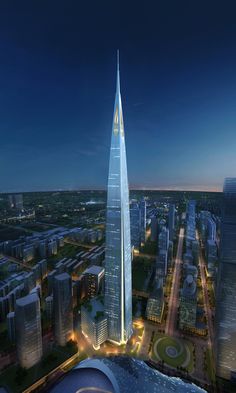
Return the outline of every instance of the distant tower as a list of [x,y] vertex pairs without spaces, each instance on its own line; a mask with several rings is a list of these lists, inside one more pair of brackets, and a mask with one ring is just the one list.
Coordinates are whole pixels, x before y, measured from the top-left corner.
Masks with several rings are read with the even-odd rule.
[[141,221],[141,242],[143,245],[146,241],[146,202],[144,197],[140,203],[140,207]]
[[175,206],[174,204],[170,204],[169,206],[168,221],[169,237],[171,241],[173,240],[175,225]]
[[9,193],[8,198],[9,207],[12,208],[19,210],[22,210],[23,208],[23,195],[21,194],[10,194]]
[[38,297],[35,293],[26,296],[22,298],[16,300],[15,313],[16,339],[17,354],[19,362],[21,367],[25,368],[29,368],[36,364],[41,360],[42,354],[42,338],[41,323],[40,306],[40,302]]
[[216,357],[216,372],[217,376],[227,379],[235,378],[236,372],[236,291],[236,178],[226,178],[224,183],[221,228],[220,251],[220,255],[217,279],[216,314],[216,333],[215,337]]
[[14,343],[16,339],[15,326],[15,312],[11,312],[7,314],[7,325],[8,337],[11,342]]
[[158,219],[155,215],[151,217],[151,241],[157,241],[158,233]]
[[111,143],[108,184],[107,207],[106,232],[105,278],[105,308],[108,318],[108,336],[110,340],[120,344],[126,343],[132,333],[132,296],[131,273],[131,251],[130,228],[129,193],[127,174],[126,155],[124,129],[120,88],[119,63],[118,58],[117,75],[117,81],[113,121]]
[[66,273],[62,273],[55,276],[53,283],[53,298],[54,320],[54,332],[55,338],[58,344],[64,346],[71,338],[73,331],[73,320],[72,297],[72,284],[71,277]]
[[131,236],[131,245],[137,250],[139,250],[140,244],[140,228],[141,220],[139,204],[135,202],[132,202],[130,206],[130,216]]

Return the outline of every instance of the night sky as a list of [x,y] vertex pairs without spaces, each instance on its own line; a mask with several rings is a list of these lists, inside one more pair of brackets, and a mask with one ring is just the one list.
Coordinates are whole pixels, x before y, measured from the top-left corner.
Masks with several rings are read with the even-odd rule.
[[105,188],[107,182],[110,141],[116,78],[116,49],[120,48],[121,91],[123,104],[129,181],[131,188],[192,189],[221,189],[224,177],[236,175],[236,1],[167,1],[105,1],[99,0],[49,1],[12,1],[2,0],[0,7],[0,192],[68,189]]

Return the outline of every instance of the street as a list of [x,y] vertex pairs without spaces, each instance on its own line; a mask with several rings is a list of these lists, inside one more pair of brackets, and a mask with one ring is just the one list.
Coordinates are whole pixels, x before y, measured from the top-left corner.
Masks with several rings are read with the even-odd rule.
[[175,336],[175,331],[177,322],[177,318],[179,299],[180,276],[181,274],[182,254],[183,248],[184,232],[184,228],[180,228],[179,236],[178,245],[175,263],[173,275],[173,278],[171,292],[170,297],[168,303],[168,313],[166,323],[165,331],[166,335],[173,336]]

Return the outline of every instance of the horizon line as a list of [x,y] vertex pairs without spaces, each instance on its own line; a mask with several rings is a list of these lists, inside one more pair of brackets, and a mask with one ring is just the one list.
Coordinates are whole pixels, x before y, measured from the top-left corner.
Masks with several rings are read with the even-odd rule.
[[[175,192],[197,192],[218,193],[222,193],[223,191],[223,187],[222,189],[218,188],[196,188],[192,187],[188,188],[181,188],[169,187],[165,188],[159,187],[131,187],[130,186],[129,191],[154,191]],[[59,188],[57,189],[52,189],[30,190],[20,191],[22,190],[6,191],[0,191],[0,195],[5,194],[33,193],[60,192],[77,192],[96,191],[100,191],[107,192],[107,188],[70,188]]]

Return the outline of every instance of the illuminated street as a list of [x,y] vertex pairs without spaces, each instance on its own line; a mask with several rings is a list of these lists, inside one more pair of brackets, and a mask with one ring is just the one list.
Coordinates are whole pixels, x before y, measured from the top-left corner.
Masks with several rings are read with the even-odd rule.
[[173,275],[173,279],[172,284],[171,293],[170,297],[168,301],[168,312],[166,324],[165,331],[167,335],[174,336],[177,322],[178,305],[179,301],[180,278],[181,273],[182,255],[183,248],[184,232],[184,228],[181,228],[179,233],[177,253],[175,263]]

